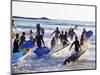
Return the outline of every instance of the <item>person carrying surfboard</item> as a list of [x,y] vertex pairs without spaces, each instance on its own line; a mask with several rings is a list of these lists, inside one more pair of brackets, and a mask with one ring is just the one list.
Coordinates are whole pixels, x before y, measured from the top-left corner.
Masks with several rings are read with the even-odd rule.
[[71,45],[69,50],[71,50],[72,46],[75,45],[75,49],[73,49],[77,52],[81,51],[79,50],[80,46],[77,35],[75,38],[75,40]]
[[55,32],[55,36],[57,43],[58,41],[59,35],[61,34],[58,27],[57,27],[55,31],[51,34],[52,36]]
[[36,42],[39,49],[40,48],[42,47],[42,42],[45,47],[44,39],[43,41],[43,36],[39,34],[41,33],[39,31],[38,33],[35,37],[34,41],[32,42]]
[[13,53],[18,52],[19,52],[19,34],[16,34],[16,38],[14,39],[13,46]]

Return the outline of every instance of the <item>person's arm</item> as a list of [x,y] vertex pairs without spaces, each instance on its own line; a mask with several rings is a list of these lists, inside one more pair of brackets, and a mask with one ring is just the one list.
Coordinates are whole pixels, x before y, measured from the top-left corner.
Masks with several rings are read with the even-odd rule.
[[71,45],[69,50],[71,50],[71,49],[75,42],[73,42],[72,45]]
[[52,32],[50,36],[52,36],[55,32],[54,30],[53,34]]

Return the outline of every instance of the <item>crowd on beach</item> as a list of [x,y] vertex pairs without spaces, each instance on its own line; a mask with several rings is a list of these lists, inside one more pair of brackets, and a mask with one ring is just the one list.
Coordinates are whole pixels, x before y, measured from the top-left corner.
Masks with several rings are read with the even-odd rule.
[[[72,46],[75,45],[75,51],[77,52],[81,49],[81,45],[83,45],[86,40],[87,36],[86,38],[86,34],[87,32],[85,28],[84,27],[82,34],[81,32],[81,37],[79,41],[78,38],[78,37],[74,30],[77,29],[77,25],[73,28],[71,28],[67,31],[68,30],[64,31],[60,31],[60,28],[58,27],[56,27],[55,31],[51,33],[50,37],[51,36],[54,34],[54,35],[50,41],[51,43],[51,49],[57,44],[58,40],[59,39],[63,46],[64,46],[70,43],[71,42],[67,39],[70,38],[71,40],[76,39],[72,42],[74,43],[71,43],[70,50]],[[41,48],[43,44],[45,47],[44,36],[45,32],[43,31],[45,31],[43,27],[42,28],[40,24],[36,24],[36,33],[35,34],[37,35],[33,35],[33,31],[31,29],[29,32],[29,39],[34,43],[36,43],[37,47],[40,48]],[[26,39],[26,33],[24,32],[23,31],[20,37],[19,34],[20,33],[16,33],[12,31],[12,38],[14,38],[13,45],[13,53],[18,52],[19,52],[20,46],[24,44],[27,40]],[[12,27],[13,29],[15,25],[14,24],[14,20],[12,20]]]

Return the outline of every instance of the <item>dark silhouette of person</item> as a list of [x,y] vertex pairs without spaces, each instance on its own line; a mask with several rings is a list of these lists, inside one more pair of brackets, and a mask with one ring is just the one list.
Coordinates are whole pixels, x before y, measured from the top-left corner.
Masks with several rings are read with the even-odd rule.
[[20,45],[21,45],[26,41],[25,32],[22,32],[22,36],[20,38]]
[[39,31],[34,40],[35,43],[36,41],[38,48],[41,48],[42,47],[42,43],[43,43],[45,47],[44,39],[43,41],[43,36],[39,34],[41,33]]
[[66,30],[64,36],[63,40],[64,38],[63,45],[63,46],[70,43],[67,38],[67,31]]
[[83,33],[81,36],[80,43],[80,45],[83,45],[85,40],[85,37]]
[[86,37],[87,32],[85,28],[84,27],[82,34],[83,35]]
[[70,51],[73,45],[75,45],[75,51],[77,52],[81,51],[79,50],[80,46],[78,39],[78,37],[76,35],[75,40],[70,47]]
[[61,33],[59,37],[60,37],[60,38],[61,44],[64,39],[64,32],[62,30]]
[[56,44],[55,37],[53,37],[51,41],[51,49],[53,49],[53,48]]
[[61,34],[58,27],[57,27],[55,31],[51,34],[52,36],[55,32],[55,37],[58,42],[59,35]]
[[16,34],[16,37],[13,43],[13,53],[18,52],[19,52],[19,34]]
[[41,29],[40,24],[37,24],[36,26],[37,30],[36,31],[36,35],[41,33]]

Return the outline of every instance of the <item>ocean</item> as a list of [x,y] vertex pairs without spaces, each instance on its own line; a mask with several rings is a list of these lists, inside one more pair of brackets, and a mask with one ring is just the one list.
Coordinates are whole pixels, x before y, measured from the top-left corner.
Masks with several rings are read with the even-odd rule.
[[[26,32],[28,34],[30,30],[32,30],[34,34],[33,37],[35,37],[36,28],[36,24],[40,24],[41,27],[44,28],[44,33],[45,31],[44,37],[44,41],[46,37],[46,42],[50,43],[52,37],[50,37],[51,33],[57,28],[55,27],[58,27],[60,31],[68,31],[70,27],[74,28],[76,24],[78,27],[79,28],[75,31],[79,38],[80,39],[81,34],[83,30],[84,27],[87,31],[92,31],[93,33],[93,34],[89,40],[88,41],[90,45],[88,51],[87,49],[87,53],[82,56],[78,61],[77,59],[77,63],[74,63],[66,65],[67,66],[62,65],[62,64],[64,61],[66,57],[63,57],[63,52],[67,50],[68,53],[68,48],[66,48],[58,53],[58,54],[62,55],[62,57],[55,57],[51,55],[52,56],[47,56],[43,58],[39,59],[34,59],[35,55],[33,52],[29,57],[26,58],[26,59],[19,62],[18,61],[18,65],[16,65],[12,66],[12,72],[15,73],[20,73],[41,72],[55,71],[72,70],[78,70],[91,69],[95,69],[96,67],[96,60],[95,55],[96,55],[95,51],[96,53],[96,48],[95,43],[96,45],[95,36],[96,38],[95,29],[95,22],[90,22],[80,21],[64,20],[57,20],[49,19],[51,20],[37,19],[30,19],[16,18],[12,18],[15,22],[16,32],[20,34],[23,32]],[[45,43],[47,44],[46,46],[50,47],[49,44]]]

